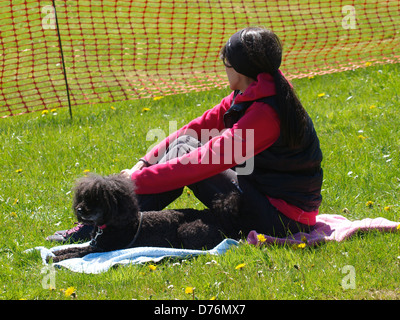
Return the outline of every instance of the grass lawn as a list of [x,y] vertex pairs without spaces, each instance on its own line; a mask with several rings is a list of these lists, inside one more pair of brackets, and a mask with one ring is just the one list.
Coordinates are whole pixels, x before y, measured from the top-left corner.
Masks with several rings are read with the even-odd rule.
[[[269,246],[260,248],[244,244],[221,256],[203,256],[184,261],[178,260],[165,260],[150,268],[149,264],[120,267],[99,275],[83,275],[64,270],[56,270],[55,289],[44,289],[42,285],[45,275],[41,273],[43,266],[37,254],[25,254],[24,250],[37,246],[52,246],[44,238],[55,231],[72,227],[75,220],[71,208],[71,190],[75,179],[83,175],[87,170],[102,174],[111,174],[132,166],[156,140],[145,138],[152,128],[168,134],[170,121],[175,121],[178,128],[218,102],[230,91],[226,89],[164,97],[158,100],[146,99],[118,103],[75,107],[73,121],[69,117],[67,108],[1,119],[0,126],[0,299],[194,299],[379,299],[398,299],[400,295],[400,237],[398,233],[363,233],[341,243],[327,243],[314,248],[294,249],[288,246]],[[399,194],[400,180],[400,127],[399,108],[400,64],[378,66],[293,81],[303,103],[314,121],[324,155],[323,165],[324,175],[322,213],[342,214],[351,219],[381,217],[400,222]],[[200,203],[188,192],[169,207],[203,207]],[[347,289],[341,285],[348,274],[344,266],[351,266],[355,276],[355,288]],[[72,287],[75,294],[67,297],[66,289]],[[187,287],[195,288],[193,294],[184,293]]]

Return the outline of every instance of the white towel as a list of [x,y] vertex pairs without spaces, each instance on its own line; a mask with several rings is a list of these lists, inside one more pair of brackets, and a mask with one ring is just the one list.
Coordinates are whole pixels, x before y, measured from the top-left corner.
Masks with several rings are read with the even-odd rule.
[[[224,253],[233,246],[238,246],[238,241],[231,239],[225,239],[213,249],[209,250],[197,250],[151,247],[139,247],[106,252],[92,253],[80,258],[69,259],[53,264],[56,267],[64,267],[72,271],[77,272],[91,274],[96,274],[104,272],[115,265],[138,264],[149,262],[157,262],[167,257],[188,258],[193,256],[209,254],[214,255],[219,255]],[[47,256],[54,256],[53,252],[71,247],[87,246],[89,242],[88,243],[65,245],[59,246],[48,249],[44,247],[36,247],[26,251],[39,250],[45,265]]]

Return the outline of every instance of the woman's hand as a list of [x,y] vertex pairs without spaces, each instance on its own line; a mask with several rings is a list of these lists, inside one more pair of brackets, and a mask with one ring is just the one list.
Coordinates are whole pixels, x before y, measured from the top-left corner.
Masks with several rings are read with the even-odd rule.
[[124,177],[128,178],[129,180],[131,177],[132,173],[138,170],[142,170],[143,168],[147,166],[145,162],[141,161],[139,161],[130,169],[125,169],[120,172],[120,174]]

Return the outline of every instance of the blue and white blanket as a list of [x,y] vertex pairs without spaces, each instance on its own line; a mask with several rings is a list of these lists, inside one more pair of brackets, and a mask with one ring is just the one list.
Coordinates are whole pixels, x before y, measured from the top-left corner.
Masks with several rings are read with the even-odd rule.
[[[167,257],[172,257],[184,259],[199,255],[204,255],[208,254],[215,255],[219,255],[224,253],[232,247],[238,245],[238,241],[231,239],[225,239],[213,249],[209,250],[194,250],[169,248],[147,247],[139,247],[99,253],[92,253],[80,258],[69,259],[53,264],[56,267],[64,267],[72,271],[77,272],[91,274],[96,274],[104,272],[115,265],[138,264],[149,262],[157,262]],[[87,246],[89,242],[81,244],[76,244],[57,246],[50,249],[43,247],[36,247],[27,251],[35,250],[39,250],[43,261],[46,265],[46,257],[53,256],[55,251],[72,247]]]

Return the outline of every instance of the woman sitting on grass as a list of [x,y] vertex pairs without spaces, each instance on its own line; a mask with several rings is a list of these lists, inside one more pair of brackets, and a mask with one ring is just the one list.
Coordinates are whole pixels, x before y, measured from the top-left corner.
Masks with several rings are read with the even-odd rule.
[[[141,211],[161,210],[181,195],[184,186],[188,186],[199,200],[209,207],[217,195],[239,191],[243,206],[241,214],[246,219],[242,230],[245,236],[251,230],[266,234],[280,237],[301,231],[313,230],[321,201],[322,171],[321,166],[322,156],[317,135],[312,122],[295,93],[291,85],[279,69],[282,57],[282,48],[280,40],[272,31],[258,27],[250,27],[233,34],[221,51],[221,55],[232,92],[217,105],[166,138],[145,155],[133,168],[120,172],[135,184]],[[50,240],[85,240],[89,235],[91,227],[79,225],[73,229],[56,233]]]

